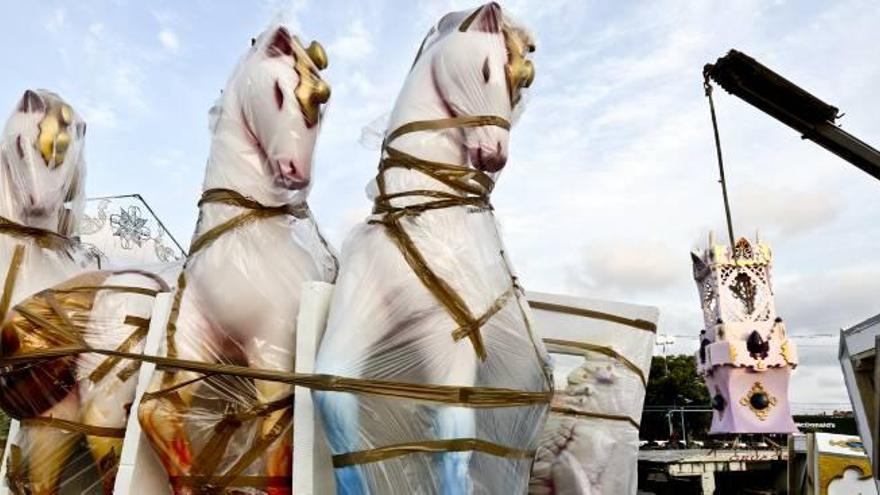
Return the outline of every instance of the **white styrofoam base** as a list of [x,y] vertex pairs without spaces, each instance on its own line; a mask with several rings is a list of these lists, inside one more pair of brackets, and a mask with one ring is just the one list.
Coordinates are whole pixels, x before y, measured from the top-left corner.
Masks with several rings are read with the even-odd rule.
[[[138,491],[142,494],[166,495],[171,493],[165,471],[142,432],[137,413],[141,398],[151,380],[156,364],[143,362],[139,373],[137,390],[128,421],[114,489],[115,495],[128,495]],[[165,336],[166,327],[173,300],[173,293],[164,293],[157,296],[149,330],[145,344],[144,353],[150,355],[158,355],[160,345]]]
[[[293,471],[293,493],[300,495],[320,495],[336,493],[331,456],[313,401],[311,391],[302,387],[295,387],[295,396]],[[296,373],[313,373],[318,347],[325,328],[334,286],[323,282],[308,282],[303,285],[297,326]]]

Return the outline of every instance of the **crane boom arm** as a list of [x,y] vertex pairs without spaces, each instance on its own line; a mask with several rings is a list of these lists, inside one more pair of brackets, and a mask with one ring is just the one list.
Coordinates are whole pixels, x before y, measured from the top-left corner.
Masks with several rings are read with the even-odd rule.
[[728,92],[742,99],[797,131],[805,138],[816,143],[854,165],[880,181],[880,152],[834,124],[839,115],[839,110],[817,98],[742,52],[731,50],[728,54],[704,68],[704,75],[711,79]]

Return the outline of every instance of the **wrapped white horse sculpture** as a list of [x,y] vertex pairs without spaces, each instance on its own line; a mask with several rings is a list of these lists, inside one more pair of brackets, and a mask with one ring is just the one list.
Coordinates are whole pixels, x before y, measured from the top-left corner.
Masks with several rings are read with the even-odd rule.
[[[83,153],[86,125],[77,113],[59,96],[44,90],[27,90],[5,126],[0,147],[0,265],[4,277],[0,289],[0,322],[5,321],[9,310],[30,294],[59,282],[91,266],[97,267],[97,260],[89,258],[71,237],[82,214],[85,199],[82,187],[85,177],[85,164]],[[77,410],[77,398],[72,395],[54,388],[48,390],[38,389],[28,391],[31,408],[46,416],[70,418]],[[34,465],[33,477],[50,486],[54,486],[57,474],[53,466],[58,441],[50,442],[51,448],[31,452],[28,458]],[[0,391],[10,391],[11,383],[5,374],[0,379]],[[10,439],[17,445],[28,436],[29,431],[23,431],[19,439]],[[8,353],[9,343],[3,342],[3,353]],[[72,384],[74,377],[68,374],[64,380]],[[43,434],[36,429],[30,435]],[[9,404],[3,399],[5,410]],[[9,395],[4,393],[2,398],[8,399]]]
[[534,69],[525,56],[534,48],[527,34],[503,15],[499,5],[492,3],[471,11],[448,14],[428,33],[392,112],[378,175],[369,192],[375,203],[374,215],[350,235],[344,247],[340,274],[316,364],[316,372],[362,384],[361,393],[318,391],[317,400],[332,451],[338,490],[345,494],[440,493],[524,493],[537,439],[545,420],[552,387],[546,350],[531,331],[528,310],[504,253],[488,198],[495,180],[506,163],[510,120],[522,87],[530,85]]
[[22,298],[71,276],[90,266],[97,267],[97,260],[86,257],[71,238],[82,215],[85,199],[82,188],[85,178],[85,164],[83,153],[86,124],[60,96],[44,90],[27,90],[5,126],[0,145],[0,269],[7,280],[0,307],[0,319]]
[[289,494],[291,485],[291,451],[292,387],[283,383],[222,374],[234,365],[279,373],[293,370],[296,322],[301,284],[309,280],[333,281],[336,271],[335,259],[320,234],[306,204],[311,175],[312,154],[319,128],[321,106],[329,97],[329,87],[318,75],[328,62],[321,46],[314,42],[306,49],[282,27],[273,27],[258,37],[237,67],[213,112],[213,136],[200,205],[200,216],[185,268],[181,275],[168,329],[164,353],[167,357],[207,364],[211,372],[201,373],[160,367],[140,405],[138,419],[167,471],[174,493],[221,493],[230,488],[255,493]]
[[[8,468],[9,486],[18,493],[46,494],[83,491],[102,485],[107,494],[111,489],[128,411],[134,392],[136,366],[104,355],[80,352],[86,348],[140,352],[156,291],[168,289],[162,279],[139,271],[91,272],[68,278],[96,263],[71,237],[82,215],[85,171],[82,155],[85,124],[69,105],[52,93],[28,91],[7,126],[2,149],[4,200],[0,230],[15,242],[13,250],[3,243],[4,255],[10,254],[2,299],[3,319],[0,356],[5,362],[0,379],[0,407],[22,423],[19,436],[13,439]],[[83,434],[97,466],[97,476],[89,477],[80,463],[74,474],[60,478]],[[70,279],[51,288],[45,288],[64,279]],[[57,355],[62,348],[67,354]]]

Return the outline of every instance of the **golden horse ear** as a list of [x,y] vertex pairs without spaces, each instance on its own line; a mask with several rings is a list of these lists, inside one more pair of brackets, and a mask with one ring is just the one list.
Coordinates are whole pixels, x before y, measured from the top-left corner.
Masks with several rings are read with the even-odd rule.
[[312,41],[306,51],[309,57],[319,70],[324,70],[328,65],[328,59],[325,51],[322,45],[316,41]]
[[515,30],[506,29],[504,33],[508,56],[508,62],[505,68],[510,99],[512,104],[516,104],[520,98],[520,88],[527,88],[533,83],[535,76],[535,69],[532,61],[525,58],[525,53],[535,51],[533,43],[527,39],[520,33]]
[[[296,62],[294,68],[300,79],[294,91],[308,128],[317,124],[320,118],[320,105],[325,103],[329,100],[331,92],[329,84],[322,80],[315,68],[322,70],[328,66],[327,55],[320,43],[313,40],[305,51],[305,56],[296,57]],[[311,62],[307,61],[306,55]]]

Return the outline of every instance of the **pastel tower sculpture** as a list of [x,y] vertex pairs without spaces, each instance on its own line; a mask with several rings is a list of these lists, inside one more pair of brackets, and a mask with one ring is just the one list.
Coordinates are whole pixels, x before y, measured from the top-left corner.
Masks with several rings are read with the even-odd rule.
[[795,345],[788,337],[784,323],[776,313],[771,277],[772,257],[770,247],[758,240],[753,244],[740,237],[732,247],[716,244],[710,234],[709,247],[701,253],[692,252],[694,275],[700,297],[705,327],[701,332],[699,349],[696,360],[698,371],[704,378],[711,396],[713,416],[710,434],[743,433],[788,433],[797,431],[791,416],[788,394],[789,376],[798,363]]

